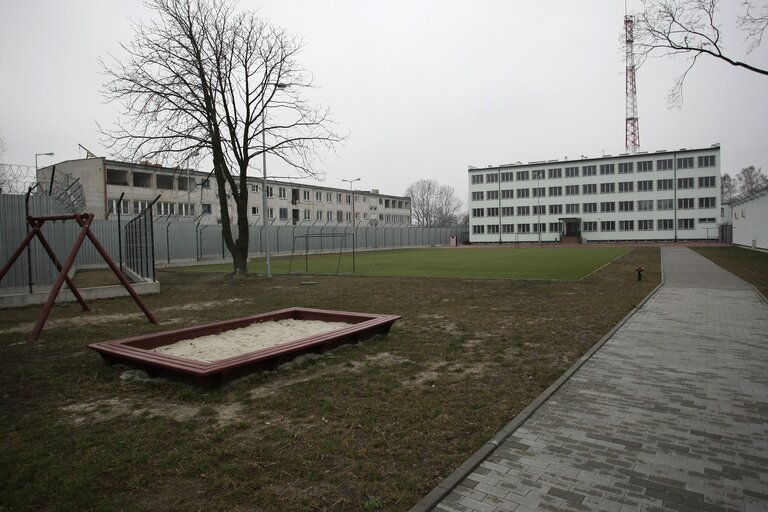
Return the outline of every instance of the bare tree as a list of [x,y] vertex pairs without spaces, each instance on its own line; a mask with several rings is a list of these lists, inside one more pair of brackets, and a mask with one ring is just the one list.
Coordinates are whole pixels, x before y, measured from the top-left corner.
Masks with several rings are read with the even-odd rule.
[[[641,64],[650,54],[660,54],[665,56],[684,55],[689,59],[685,71],[674,80],[674,85],[668,96],[669,105],[681,107],[683,98],[682,92],[685,79],[700,57],[704,56],[714,58],[739,68],[763,75],[768,75],[768,68],[762,67],[742,61],[734,55],[726,52],[717,21],[718,9],[718,0],[643,0],[643,12],[636,17],[635,44]],[[738,19],[738,27],[746,33],[747,53],[751,52],[760,45],[768,23],[768,3],[757,8],[748,0],[743,2],[744,12]]]
[[[310,76],[296,60],[301,47],[300,40],[260,19],[252,12],[236,12],[231,0],[148,0],[146,5],[158,14],[152,22],[135,24],[132,42],[121,45],[125,56],[102,65],[109,79],[103,89],[108,100],[123,103],[123,117],[112,130],[102,130],[107,145],[119,155],[134,160],[154,159],[182,161],[197,152],[211,157],[214,175],[219,191],[219,203],[225,243],[233,259],[235,274],[245,274],[249,242],[247,173],[265,152],[278,157],[296,169],[301,176],[321,176],[313,164],[320,148],[331,148],[342,139],[333,130],[328,111],[308,103],[299,96],[299,88],[311,86]],[[228,203],[231,199],[235,204],[237,235],[233,238]]]
[[432,179],[422,179],[409,185],[404,194],[411,198],[412,221],[415,226],[424,227],[444,227],[456,225],[459,220],[459,211],[462,205],[453,188],[447,185],[442,185]]
[[737,193],[737,189],[738,185],[737,180],[733,178],[727,173],[726,173],[721,176],[721,201],[724,203],[729,202]]
[[742,169],[735,179],[738,181],[739,194],[748,194],[757,190],[764,186],[768,185],[768,177],[762,172],[762,168],[756,168],[753,166],[749,166]]

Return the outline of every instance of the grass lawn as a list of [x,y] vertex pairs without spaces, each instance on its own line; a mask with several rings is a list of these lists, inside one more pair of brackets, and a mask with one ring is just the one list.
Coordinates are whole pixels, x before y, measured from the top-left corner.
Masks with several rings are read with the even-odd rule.
[[[403,511],[413,505],[544,390],[656,286],[660,278],[659,249],[637,247],[580,281],[342,276],[313,276],[316,286],[301,286],[301,276],[230,278],[224,274],[160,271],[162,293],[145,299],[162,324],[150,325],[129,298],[91,301],[92,313],[81,312],[75,305],[55,308],[39,342],[27,342],[40,307],[0,310],[0,510],[120,510]],[[388,335],[287,364],[276,370],[242,378],[210,393],[162,378],[150,380],[127,368],[109,366],[85,347],[88,343],[244,316],[290,306],[299,306],[403,315]],[[570,261],[578,259],[568,250],[511,249],[506,253],[523,261],[541,261],[549,254]],[[640,264],[648,269],[639,283],[633,268]],[[467,254],[462,248],[447,254]],[[568,274],[576,278],[589,270]],[[608,262],[618,253],[603,255]]]
[[[522,249],[506,248],[484,248],[414,249],[359,252],[355,254],[355,274],[361,276],[438,277],[577,280],[626,252],[627,248],[526,248]],[[334,274],[338,266],[340,272],[352,272],[352,253],[344,253],[339,264],[339,254],[309,255],[306,267],[303,253],[295,256],[291,268],[291,272],[302,272],[307,268],[309,273],[322,274]],[[232,272],[231,264],[185,267],[190,272]],[[272,273],[288,274],[290,257],[272,258]],[[264,273],[264,258],[257,258],[249,263],[249,272]]]
[[758,288],[765,296],[768,296],[768,253],[737,247],[697,247],[692,249],[734,274]]

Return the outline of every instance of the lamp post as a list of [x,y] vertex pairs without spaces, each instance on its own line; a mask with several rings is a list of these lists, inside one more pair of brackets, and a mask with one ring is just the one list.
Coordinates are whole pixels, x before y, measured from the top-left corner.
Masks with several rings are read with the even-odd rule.
[[541,225],[540,221],[541,215],[541,205],[540,201],[541,195],[540,183],[541,173],[543,173],[543,170],[538,170],[536,171],[537,187],[537,224],[538,242],[538,246],[541,247]]
[[[265,234],[265,248],[266,276],[271,278],[271,267],[269,237],[269,227],[267,215],[267,177],[266,154],[266,142],[265,138],[266,126],[266,106],[264,97],[266,90],[262,94],[261,98],[262,108],[262,161],[263,176],[262,197],[262,215]],[[289,85],[277,82],[279,83],[266,83],[265,88],[271,85],[279,89],[285,89]]]
[[[191,171],[188,165],[189,159],[195,157],[199,155],[199,150],[195,150],[195,151],[187,156],[184,161],[184,167],[186,168],[187,180],[186,186],[188,194],[187,207],[187,215],[192,216],[195,214],[191,209],[191,192],[192,188],[190,185],[190,177]],[[202,210],[202,204],[201,207]]]
[[352,207],[352,234],[353,236],[352,243],[353,255],[355,250],[355,199],[353,189],[353,183],[362,180],[359,177],[354,179],[342,179],[343,182],[348,182],[350,185],[350,195]]
[[[32,263],[31,247],[28,244],[27,249],[27,258],[28,280],[29,291],[31,295],[33,291]],[[47,152],[43,153],[35,153],[35,169],[36,170],[35,179],[36,181],[38,179],[37,172],[39,170],[38,161],[38,156],[52,156],[55,154],[52,152]],[[28,220],[27,225],[27,233],[29,233],[30,224]],[[29,209],[27,205],[26,215],[29,215]],[[31,193],[32,187],[27,194],[27,198],[29,197],[29,193]]]
[[355,199],[353,189],[353,183],[361,180],[361,178],[356,178],[354,179],[342,179],[343,182],[348,182],[350,185],[350,193],[352,208],[352,226],[354,232],[355,224]]
[[41,156],[54,156],[54,153],[52,152],[47,152],[43,153],[36,153],[35,156],[35,166],[36,172],[39,168],[38,163],[38,157]]

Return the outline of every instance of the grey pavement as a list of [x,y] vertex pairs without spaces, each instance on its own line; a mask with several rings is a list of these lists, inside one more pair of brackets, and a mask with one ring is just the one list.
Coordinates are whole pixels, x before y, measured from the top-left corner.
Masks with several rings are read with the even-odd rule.
[[441,501],[434,510],[457,512],[523,512],[533,510],[649,511],[654,510],[706,511],[713,510],[768,511],[768,305],[749,285],[687,248],[661,247],[665,284],[560,388]]

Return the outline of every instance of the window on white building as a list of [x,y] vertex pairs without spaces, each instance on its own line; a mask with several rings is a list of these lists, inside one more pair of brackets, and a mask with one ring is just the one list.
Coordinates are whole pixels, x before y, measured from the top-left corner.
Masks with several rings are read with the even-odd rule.
[[619,221],[619,230],[622,231],[633,231],[634,229],[634,221],[632,220],[623,220]]
[[109,212],[113,214],[117,214],[118,212],[122,215],[126,215],[129,214],[129,201],[125,199],[121,201],[118,199],[109,199]]
[[641,231],[652,231],[653,229],[653,220],[649,220],[645,219],[646,220],[638,220],[638,230]]

